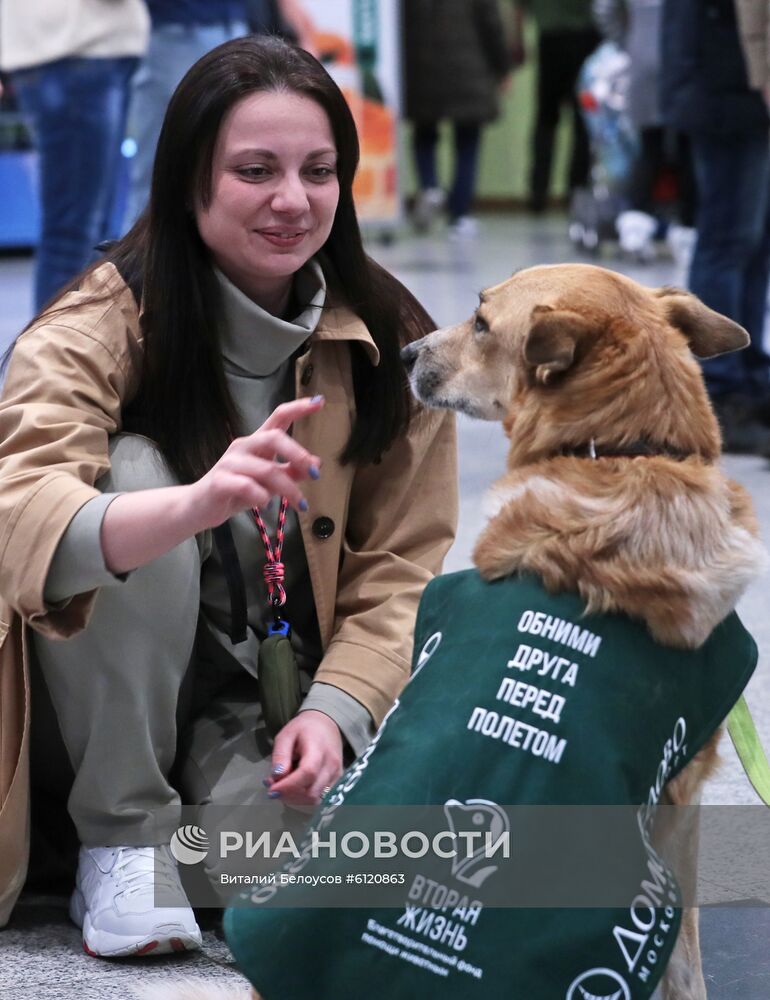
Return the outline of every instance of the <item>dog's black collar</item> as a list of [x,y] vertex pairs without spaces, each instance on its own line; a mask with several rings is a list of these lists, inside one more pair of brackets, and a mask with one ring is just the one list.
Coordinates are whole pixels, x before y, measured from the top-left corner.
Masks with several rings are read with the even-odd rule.
[[591,458],[643,457],[662,456],[680,461],[693,456],[693,452],[679,449],[666,445],[654,444],[641,440],[624,445],[597,445],[593,439],[588,444],[563,447],[559,454],[566,457]]

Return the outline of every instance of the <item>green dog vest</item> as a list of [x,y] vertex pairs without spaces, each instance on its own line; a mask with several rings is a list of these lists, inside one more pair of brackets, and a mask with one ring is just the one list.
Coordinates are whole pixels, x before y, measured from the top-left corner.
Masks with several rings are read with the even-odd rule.
[[[412,678],[365,753],[340,780],[315,815],[316,827],[332,805],[429,804],[492,811],[503,805],[655,805],[662,786],[691,760],[725,718],[750,678],[758,659],[755,642],[732,612],[698,650],[673,649],[656,643],[644,625],[620,614],[585,615],[583,599],[573,593],[549,594],[534,576],[520,576],[487,583],[474,570],[439,577],[427,586],[418,613]],[[265,1000],[381,1000],[421,996],[447,1000],[645,1000],[652,995],[672,952],[681,919],[676,885],[668,869],[640,867],[638,895],[622,908],[525,908],[475,905],[474,880],[447,860],[444,885],[457,893],[420,898],[413,884],[404,886],[404,907],[290,908],[291,891],[279,888],[270,906],[231,907],[225,914],[226,937],[240,967]],[[309,859],[302,873],[345,871],[345,862]],[[658,862],[636,829],[642,861]],[[651,870],[658,871],[657,896],[649,884]],[[463,900],[447,908],[446,898]]]

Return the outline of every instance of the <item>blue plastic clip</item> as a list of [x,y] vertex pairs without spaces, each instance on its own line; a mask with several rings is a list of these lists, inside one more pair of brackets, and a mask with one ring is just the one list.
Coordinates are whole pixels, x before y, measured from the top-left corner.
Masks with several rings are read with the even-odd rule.
[[277,617],[268,627],[268,636],[277,635],[283,635],[288,638],[291,634],[291,627],[289,623]]

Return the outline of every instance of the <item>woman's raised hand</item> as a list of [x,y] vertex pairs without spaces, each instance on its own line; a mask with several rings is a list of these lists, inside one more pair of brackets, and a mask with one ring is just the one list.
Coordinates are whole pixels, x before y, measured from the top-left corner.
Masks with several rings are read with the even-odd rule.
[[286,495],[295,509],[308,509],[297,482],[319,476],[320,460],[292,439],[286,432],[295,421],[318,411],[324,404],[323,396],[281,404],[257,431],[246,437],[236,439],[212,469],[196,483],[122,493],[111,502],[102,521],[100,539],[105,565],[113,573],[125,573],[148,563],[199,532],[218,525],[235,513],[264,504],[274,495]]
[[190,487],[192,500],[200,517],[200,528],[214,527],[241,511],[266,504],[273,496],[286,496],[295,510],[307,510],[307,505],[298,483],[309,478],[318,478],[320,471],[320,459],[309,452],[288,435],[287,431],[295,421],[318,411],[324,404],[323,396],[280,404],[259,429],[247,436],[235,439],[210,471]]

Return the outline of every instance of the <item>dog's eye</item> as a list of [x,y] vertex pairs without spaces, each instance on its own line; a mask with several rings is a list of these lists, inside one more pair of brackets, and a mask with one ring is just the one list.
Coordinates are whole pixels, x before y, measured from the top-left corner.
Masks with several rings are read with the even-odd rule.
[[485,333],[489,331],[489,327],[485,320],[481,317],[477,315],[475,319],[474,326],[475,332],[480,333]]

